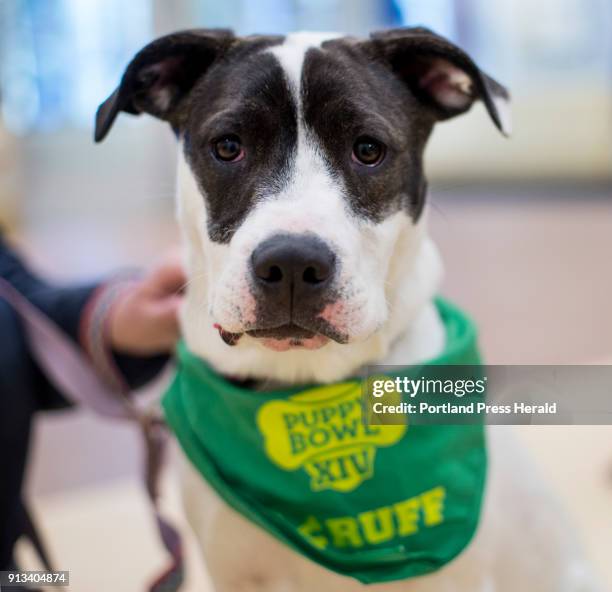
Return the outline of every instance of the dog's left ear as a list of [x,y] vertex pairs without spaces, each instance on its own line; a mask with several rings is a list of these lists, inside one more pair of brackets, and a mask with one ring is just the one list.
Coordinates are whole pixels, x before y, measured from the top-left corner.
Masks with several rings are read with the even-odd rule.
[[510,97],[507,89],[484,73],[464,51],[444,38],[425,28],[418,27],[391,30],[373,33],[370,40],[364,42],[363,47],[373,58],[384,60],[399,77],[406,82],[417,98],[434,110],[437,119],[442,120],[450,118],[468,111],[476,100],[481,99],[494,123],[505,136],[511,133]]
[[127,67],[119,86],[98,109],[96,116],[94,138],[96,142],[102,141],[109,131],[120,111],[132,114],[147,113],[169,122],[176,127],[180,119],[181,113],[180,108],[182,101],[197,81],[206,71],[231,45],[237,39],[231,31],[219,29],[195,29],[174,33],[157,39],[138,52]]

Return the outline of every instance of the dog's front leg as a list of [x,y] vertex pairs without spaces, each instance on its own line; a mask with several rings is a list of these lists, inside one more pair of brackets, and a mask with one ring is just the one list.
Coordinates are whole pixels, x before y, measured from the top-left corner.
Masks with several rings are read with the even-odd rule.
[[299,589],[295,581],[296,575],[292,571],[294,554],[285,546],[227,506],[192,467],[187,459],[183,457],[181,465],[181,482],[184,505],[188,521],[195,534],[204,558],[205,565],[213,584],[213,592],[293,592]]

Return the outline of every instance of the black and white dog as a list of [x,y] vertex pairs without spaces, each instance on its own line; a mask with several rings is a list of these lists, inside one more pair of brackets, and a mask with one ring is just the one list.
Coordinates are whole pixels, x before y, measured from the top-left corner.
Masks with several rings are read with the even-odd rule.
[[[379,32],[364,40],[333,34],[237,37],[225,30],[192,30],[166,36],[145,47],[129,65],[119,87],[99,109],[95,139],[102,140],[120,111],[151,114],[170,123],[179,138],[178,215],[184,235],[190,280],[181,324],[188,347],[226,376],[288,384],[338,381],[370,363],[409,365],[435,356],[444,346],[445,333],[432,300],[439,286],[443,266],[426,229],[426,186],[422,153],[435,123],[466,112],[479,99],[503,134],[509,132],[508,92],[484,73],[461,49],[424,28]],[[491,467],[481,525],[474,541],[460,557],[431,576],[369,587],[376,590],[492,592],[576,592],[596,589],[565,525],[536,478],[531,478],[503,430],[490,430]],[[299,556],[227,506],[189,466],[185,477],[187,509],[218,592],[256,591],[360,591],[364,585],[329,571]]]

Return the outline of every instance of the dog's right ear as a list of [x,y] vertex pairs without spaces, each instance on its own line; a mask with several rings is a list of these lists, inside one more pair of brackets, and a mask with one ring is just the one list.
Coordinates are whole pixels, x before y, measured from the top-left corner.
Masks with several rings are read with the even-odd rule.
[[107,135],[117,116],[122,111],[133,114],[147,113],[169,122],[174,126],[178,125],[180,114],[178,107],[197,81],[221,54],[222,56],[236,39],[231,31],[198,29],[179,32],[159,38],[145,47],[132,59],[123,76],[120,85],[98,109],[96,115],[94,140],[99,143]]

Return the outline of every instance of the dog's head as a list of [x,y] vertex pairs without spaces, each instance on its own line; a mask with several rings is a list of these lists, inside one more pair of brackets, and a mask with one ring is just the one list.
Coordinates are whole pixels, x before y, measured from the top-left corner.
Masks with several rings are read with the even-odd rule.
[[[476,100],[482,100],[495,125],[506,133],[507,91],[482,72],[460,48],[424,28],[379,32],[366,40],[330,35],[300,33],[283,37],[237,37],[225,30],[192,30],[166,36],[145,47],[130,63],[117,90],[99,108],[96,123],[96,141],[103,139],[119,112],[149,113],[170,123],[183,145],[179,165],[179,215],[188,241],[191,279],[183,325],[190,346],[225,371],[297,379],[295,365],[303,369],[303,379],[332,378],[380,355],[437,288],[439,263],[420,225],[426,194],[422,155],[434,123],[466,112]],[[265,367],[271,351],[292,351],[281,363],[274,355],[274,372]],[[321,364],[336,370],[321,371]],[[315,355],[322,347],[326,356]]]

